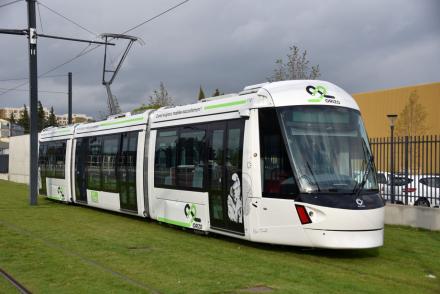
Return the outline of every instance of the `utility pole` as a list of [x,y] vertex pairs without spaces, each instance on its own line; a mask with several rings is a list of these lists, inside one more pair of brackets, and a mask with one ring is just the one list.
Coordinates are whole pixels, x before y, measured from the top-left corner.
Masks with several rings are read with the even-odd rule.
[[29,33],[28,37],[29,41],[29,79],[30,101],[29,103],[30,107],[30,146],[29,144],[30,152],[29,181],[29,197],[30,205],[37,205],[38,187],[38,117],[37,113],[38,95],[38,83],[37,60],[37,45],[35,0],[27,0],[28,18],[28,29]]
[[68,123],[69,125],[72,124],[72,74],[70,71],[68,74]]
[[[114,43],[104,42],[59,36],[41,34],[37,34],[36,29],[36,10],[35,6],[36,0],[26,0],[27,4],[28,24],[28,29],[0,29],[0,34],[19,35],[27,35],[29,40],[29,85],[30,99],[29,103],[30,109],[30,150],[29,183],[29,197],[30,205],[37,205],[38,187],[38,116],[37,112],[38,96],[38,83],[37,60],[37,36],[68,41],[82,42],[91,44],[108,45],[114,46]],[[69,99],[71,99],[71,90],[70,92]],[[71,79],[70,81],[70,89],[71,87]]]

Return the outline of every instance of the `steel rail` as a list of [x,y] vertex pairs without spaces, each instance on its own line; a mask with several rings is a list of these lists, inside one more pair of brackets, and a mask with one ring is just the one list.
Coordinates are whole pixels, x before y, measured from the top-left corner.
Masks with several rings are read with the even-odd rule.
[[0,269],[0,275],[2,276],[14,286],[20,293],[25,294],[31,294],[32,292],[30,291],[23,285],[15,279],[9,274],[1,268]]

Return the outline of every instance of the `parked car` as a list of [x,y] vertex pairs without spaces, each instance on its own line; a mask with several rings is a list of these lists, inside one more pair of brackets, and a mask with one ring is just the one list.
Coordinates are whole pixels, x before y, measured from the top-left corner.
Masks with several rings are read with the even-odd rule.
[[[405,204],[405,198],[408,197],[408,204],[410,205],[430,207],[439,207],[440,203],[440,175],[409,175],[407,176],[403,173],[396,173],[394,176],[394,184],[395,202],[399,204]],[[378,172],[377,178],[382,196],[386,201],[391,201],[391,175],[387,172]]]

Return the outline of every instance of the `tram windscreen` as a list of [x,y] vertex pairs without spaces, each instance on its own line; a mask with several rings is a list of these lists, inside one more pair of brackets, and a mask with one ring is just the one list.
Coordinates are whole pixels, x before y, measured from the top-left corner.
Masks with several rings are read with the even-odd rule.
[[373,191],[377,192],[378,188],[372,159],[371,152],[363,123],[359,112],[348,108],[325,106],[293,106],[289,107],[279,108],[278,113],[282,129],[293,168],[299,184],[300,192],[305,193],[333,192],[338,193],[352,193],[358,190],[364,181],[363,191]]

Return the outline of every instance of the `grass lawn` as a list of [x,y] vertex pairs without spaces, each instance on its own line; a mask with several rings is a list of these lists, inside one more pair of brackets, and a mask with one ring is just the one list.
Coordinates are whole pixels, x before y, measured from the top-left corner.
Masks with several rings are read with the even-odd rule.
[[[355,251],[313,250],[290,247],[256,244],[215,235],[203,236],[139,218],[130,217],[78,206],[60,204],[39,197],[39,206],[29,207],[27,197],[27,186],[0,180],[0,267],[34,293],[92,293],[96,292],[133,293],[233,293],[257,286],[265,286],[273,289],[273,293],[440,293],[440,233],[387,225],[385,233],[385,246],[379,249]],[[14,289],[0,276],[0,293],[14,293]]]
[[14,286],[6,279],[1,276],[0,277],[0,293],[18,293],[18,292]]

